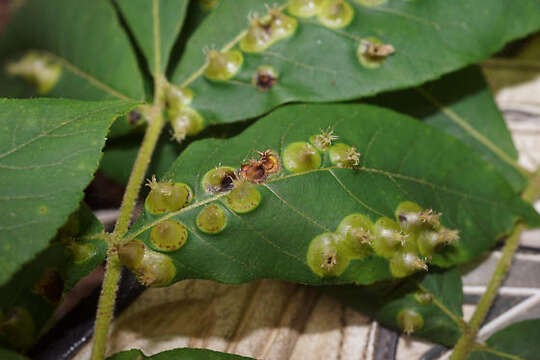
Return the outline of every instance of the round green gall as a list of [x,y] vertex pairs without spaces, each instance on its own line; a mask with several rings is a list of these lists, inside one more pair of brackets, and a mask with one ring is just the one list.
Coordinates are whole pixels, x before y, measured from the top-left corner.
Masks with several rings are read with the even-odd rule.
[[170,84],[166,87],[165,96],[166,104],[169,111],[173,109],[178,110],[188,105],[192,102],[194,95],[193,91],[187,88],[177,86]]
[[350,262],[350,258],[342,246],[344,239],[339,235],[332,233],[324,233],[315,237],[310,243],[307,254],[307,262],[312,271],[316,274],[322,277],[333,277],[342,274],[348,266]]
[[29,311],[21,307],[14,307],[7,312],[0,321],[0,343],[7,345],[10,347],[21,351],[26,350],[33,344],[36,338],[36,332],[34,320]]
[[154,175],[151,180],[147,184],[151,189],[145,200],[145,207],[147,211],[153,214],[159,214],[172,211],[177,211],[189,204],[192,198],[192,192],[190,187],[184,183],[162,182],[157,182],[157,181]]
[[351,258],[361,259],[367,257],[372,252],[371,244],[373,240],[373,224],[369,218],[362,214],[356,213],[344,217],[335,232],[344,238],[343,245]]
[[176,141],[181,142],[189,135],[191,136],[199,133],[203,129],[204,125],[204,121],[201,115],[197,111],[187,106],[180,109],[174,110],[169,110],[169,117],[172,130],[173,137]]
[[186,227],[182,224],[174,220],[169,219],[159,223],[152,228],[150,235],[150,241],[153,247],[161,251],[169,252],[178,250],[184,245],[188,237],[188,233]]
[[45,53],[30,51],[20,59],[17,61],[9,63],[6,70],[9,75],[22,77],[25,81],[36,86],[38,93],[42,95],[46,94],[58,83],[62,70],[61,65],[54,61],[50,56]]
[[345,0],[325,0],[321,6],[318,15],[318,19],[321,24],[329,28],[336,29],[345,27],[350,24],[354,16],[354,10],[349,3]]
[[287,8],[288,12],[295,16],[303,18],[307,18],[315,16],[319,13],[324,0],[290,0]]
[[131,241],[117,246],[117,250],[120,262],[130,270],[135,271],[141,265],[145,250],[146,246],[142,241],[136,239]]
[[314,146],[306,142],[294,142],[285,149],[282,159],[283,165],[287,170],[292,172],[297,173],[313,170],[319,168],[321,164],[321,156]]
[[261,201],[261,195],[259,191],[251,184],[247,182],[243,182],[234,188],[230,193],[225,196],[223,201],[228,208],[233,211],[240,214],[247,213],[256,209],[259,205]]
[[176,268],[170,257],[164,254],[145,248],[144,255],[139,265],[135,270],[137,278],[143,285],[150,287],[163,287],[169,285],[176,275]]
[[414,230],[422,226],[423,222],[421,216],[424,210],[416,203],[410,201],[406,201],[399,204],[395,211],[395,215],[396,219],[399,223],[403,229],[405,229],[409,231]]
[[359,161],[360,155],[356,150],[355,146],[351,146],[341,143],[337,143],[328,149],[329,158],[332,164],[342,168],[353,168],[359,165]]
[[80,264],[85,262],[94,256],[96,252],[94,245],[91,243],[86,243],[74,241],[70,241],[66,246],[69,250],[72,256],[73,262],[76,264]]
[[247,53],[253,53],[262,52],[276,42],[292,35],[296,29],[297,25],[297,20],[282,13],[282,12],[278,7],[268,8],[268,14],[262,18],[256,13],[252,13],[249,17],[249,27],[245,35],[240,41],[239,45],[241,50]]
[[372,7],[380,5],[388,1],[386,0],[354,0],[359,4],[368,7]]
[[210,170],[204,175],[201,183],[203,188],[206,193],[211,194],[216,194],[226,192],[232,190],[234,187],[234,183],[237,179],[237,175],[235,170],[233,167],[225,166],[220,166]]
[[402,234],[400,226],[393,220],[387,217],[380,217],[375,223],[373,227],[373,232],[374,238],[372,246],[376,254],[382,257],[389,259],[393,257],[395,253],[401,249],[405,243],[406,235]]
[[420,290],[414,294],[414,296],[415,300],[419,303],[423,305],[428,305],[432,303],[433,301],[433,295],[427,292]]
[[374,69],[380,67],[387,57],[395,52],[395,48],[391,45],[382,43],[380,40],[374,37],[368,37],[370,38],[361,39],[357,49],[357,57],[361,65],[369,69]]
[[241,52],[234,50],[219,52],[215,50],[208,50],[206,54],[207,58],[207,65],[205,69],[204,74],[208,79],[218,81],[224,81],[233,78],[239,71],[243,63],[243,56]]
[[397,318],[397,323],[399,327],[405,332],[405,334],[409,335],[414,332],[419,330],[423,327],[424,321],[422,317],[416,310],[409,308],[405,308],[398,313]]
[[459,239],[459,232],[456,230],[452,230],[445,228],[441,228],[438,230],[426,229],[421,231],[418,236],[418,248],[421,255],[427,257],[433,256],[436,251],[443,246]]
[[222,207],[216,204],[211,204],[204,207],[198,215],[196,221],[197,226],[202,232],[210,234],[216,234],[222,232],[225,228],[227,224],[227,217],[225,212]]
[[427,266],[425,262],[421,259],[420,259],[416,253],[405,251],[397,251],[390,260],[390,271],[393,276],[397,278],[400,278],[408,276],[420,270],[427,270]]

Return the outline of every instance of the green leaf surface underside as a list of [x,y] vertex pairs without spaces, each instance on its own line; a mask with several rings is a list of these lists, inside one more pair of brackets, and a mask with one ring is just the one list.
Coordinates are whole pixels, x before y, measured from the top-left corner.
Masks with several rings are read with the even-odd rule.
[[133,107],[134,103],[120,101],[102,102],[84,102],[72,100],[52,99],[30,99],[26,100],[1,99],[0,106],[0,208],[6,209],[0,221],[0,284],[4,284],[17,269],[46,247],[58,228],[77,207],[83,196],[82,190],[90,181],[101,157],[106,134],[113,119]]
[[[62,67],[60,78],[54,87],[48,92],[46,96],[75,98],[83,100],[128,99],[140,99],[144,97],[143,83],[134,52],[126,34],[120,25],[111,2],[106,0],[87,1],[83,0],[31,0],[16,12],[0,38],[0,53],[1,71],[5,77],[6,63],[18,59],[29,50],[40,51]],[[20,90],[14,92],[11,87],[0,86],[2,96],[26,95]]]
[[[260,115],[280,104],[293,101],[319,102],[352,99],[395,89],[400,89],[419,84],[483,59],[501,48],[505,42],[526,35],[539,27],[540,2],[529,0],[512,3],[502,0],[494,0],[486,3],[461,0],[449,2],[444,0],[416,1],[390,0],[376,6],[366,7],[353,0],[347,1],[354,8],[354,17],[348,26],[337,29],[325,28],[315,17],[298,19],[298,25],[293,35],[278,41],[262,52],[254,53],[243,53],[244,62],[239,73],[228,81],[214,81],[206,79],[201,68],[206,63],[202,48],[236,48],[242,34],[248,27],[247,15],[251,12],[266,13],[264,0],[224,0],[204,21],[188,42],[183,56],[172,77],[172,83],[189,87],[194,91],[195,97],[191,106],[201,113],[207,123],[228,122]],[[385,44],[391,44],[396,50],[377,68],[365,68],[357,59],[357,49],[361,39],[376,37]],[[269,91],[260,91],[251,82],[257,68],[262,65],[272,66],[279,75],[276,83]],[[285,6],[287,1],[281,0],[277,4]],[[509,20],[518,18],[519,22]]]
[[[532,208],[521,200],[495,168],[474,154],[460,142],[432,127],[395,112],[367,105],[297,105],[279,109],[259,121],[239,136],[228,140],[205,140],[191,144],[172,166],[163,178],[188,184],[193,190],[193,203],[177,212],[160,215],[143,214],[127,238],[138,238],[150,245],[149,236],[151,227],[168,218],[178,220],[187,227],[189,235],[186,244],[177,251],[169,253],[177,268],[176,280],[187,278],[203,278],[229,283],[237,283],[258,278],[278,278],[312,284],[353,282],[367,284],[391,277],[386,259],[372,255],[362,260],[352,260],[344,272],[336,278],[321,278],[310,270],[306,263],[307,250],[311,240],[321,233],[333,232],[344,217],[352,213],[363,213],[374,221],[382,216],[393,218],[396,207],[402,201],[416,201],[421,207],[442,212],[442,225],[459,230],[461,239],[434,255],[433,264],[445,266],[465,262],[491,247],[500,236],[508,231],[519,217],[525,217],[531,222],[538,222],[538,216]],[[330,126],[339,137],[338,141],[356,147],[361,154],[359,167],[353,169],[332,167],[325,153],[320,168],[302,173],[291,173],[285,170],[255,188],[261,193],[260,206],[247,214],[238,214],[226,209],[227,226],[220,234],[207,235],[197,229],[195,219],[206,203],[221,203],[220,195],[211,196],[205,193],[201,181],[204,174],[220,164],[237,168],[256,151],[273,150],[281,157],[285,148],[293,142],[304,141]]]
[[419,88],[382,94],[367,101],[371,103],[391,108],[422,120],[460,139],[468,145],[483,158],[496,167],[516,191],[522,190],[526,183],[526,178],[522,173],[517,164],[517,152],[515,148],[509,131],[496,105],[479,68],[475,67],[470,67],[460,71],[446,75],[440,79],[423,85]]
[[514,323],[490,336],[486,342],[486,349],[472,352],[468,359],[471,360],[497,360],[502,359],[525,360],[535,360],[539,358],[540,350],[540,344],[538,340],[540,325],[540,319],[532,319]]
[[400,312],[408,309],[416,312],[423,317],[423,326],[413,332],[413,335],[419,337],[448,346],[454,345],[461,333],[458,323],[462,316],[462,285],[460,275],[456,268],[444,271],[431,271],[424,275],[412,277],[403,282],[390,281],[369,286],[341,286],[325,288],[325,292],[352,307],[372,316],[380,323],[386,326],[403,331],[398,324],[398,316]]
[[[169,55],[185,18],[188,0],[116,0],[119,7],[143,52],[153,73],[163,74],[166,67]],[[155,63],[155,49],[160,49],[159,53],[160,61],[160,69],[154,69]],[[158,28],[159,37],[155,39],[154,26]]]
[[108,360],[179,360],[177,359],[185,360],[246,360],[251,359],[246,357],[202,349],[182,348],[162,352],[151,356],[145,356],[143,352],[139,350],[131,350],[118,353],[106,359]]
[[0,288],[0,309],[3,314],[16,314],[19,309],[23,309],[29,313],[33,327],[27,329],[24,344],[13,342],[16,335],[15,329],[5,329],[0,336],[0,343],[15,348],[24,348],[32,344],[42,332],[52,325],[50,319],[54,312],[62,301],[63,295],[68,291],[80,280],[91,272],[105,260],[107,245],[103,235],[103,226],[86,205],[82,203],[80,209],[70,217],[48,248],[38,254],[35,259],[24,265],[13,277],[9,282]]

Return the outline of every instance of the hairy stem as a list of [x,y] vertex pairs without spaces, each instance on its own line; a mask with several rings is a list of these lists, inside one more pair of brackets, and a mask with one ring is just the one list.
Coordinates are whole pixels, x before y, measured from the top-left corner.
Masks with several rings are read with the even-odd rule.
[[[472,351],[475,344],[477,334],[486,316],[511,265],[513,256],[518,247],[521,233],[526,228],[526,224],[520,221],[514,226],[510,235],[507,239],[500,259],[489,282],[485,292],[478,303],[473,315],[471,319],[465,328],[452,353],[451,360],[463,360],[467,358],[470,351]],[[535,175],[531,178],[528,186],[522,196],[527,202],[533,202],[540,193],[540,171],[537,171]]]

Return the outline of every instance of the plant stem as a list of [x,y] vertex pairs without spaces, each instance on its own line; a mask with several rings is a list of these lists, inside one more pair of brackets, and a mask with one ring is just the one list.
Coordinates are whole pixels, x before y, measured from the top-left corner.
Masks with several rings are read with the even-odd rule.
[[[489,282],[485,292],[478,303],[473,315],[467,326],[463,330],[463,332],[455,347],[450,360],[463,360],[467,358],[469,353],[475,344],[477,333],[486,316],[511,265],[513,256],[518,247],[521,233],[526,228],[526,224],[521,221],[514,225],[510,235],[507,239],[502,252],[502,255]],[[537,171],[531,178],[529,184],[522,195],[523,199],[529,202],[533,202],[540,193],[540,171]]]

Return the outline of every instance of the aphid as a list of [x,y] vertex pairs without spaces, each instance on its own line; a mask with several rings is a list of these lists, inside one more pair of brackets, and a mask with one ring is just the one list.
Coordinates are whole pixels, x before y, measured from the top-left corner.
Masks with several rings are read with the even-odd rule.
[[398,325],[405,333],[405,334],[409,335],[415,331],[420,330],[423,326],[424,322],[422,317],[416,310],[409,308],[405,308],[398,313],[397,317],[397,321]]
[[215,168],[208,171],[204,176],[202,180],[202,186],[205,191],[210,194],[214,194],[221,193],[229,191],[233,189],[238,179],[237,174],[234,168],[226,166],[220,166]]
[[293,15],[299,17],[306,18],[314,16],[318,14],[320,10],[322,4],[325,0],[291,0],[288,4],[288,11]]
[[339,234],[329,233],[324,233],[315,237],[310,243],[307,254],[307,262],[312,271],[316,274],[323,277],[328,277],[337,276],[344,272],[350,263],[350,259],[345,249],[342,248],[344,239]]
[[331,146],[333,141],[337,140],[340,136],[334,135],[334,130],[330,127],[329,126],[326,130],[322,129],[320,129],[320,134],[311,136],[310,141],[315,147],[321,151],[325,151]]
[[285,149],[282,159],[284,167],[289,171],[297,173],[316,169],[320,167],[321,163],[321,157],[316,148],[311,144],[304,142],[294,142]]
[[274,68],[270,66],[260,66],[257,70],[253,77],[252,82],[259,90],[263,91],[267,91],[271,89],[277,82],[278,75]]
[[329,28],[342,28],[350,24],[354,16],[354,10],[348,2],[344,0],[325,0],[320,9],[318,15],[318,19],[320,23]]
[[209,50],[206,50],[207,64],[204,73],[208,79],[218,81],[224,81],[233,78],[239,71],[243,63],[243,57],[242,53],[236,50],[231,50],[219,52],[213,49]]

